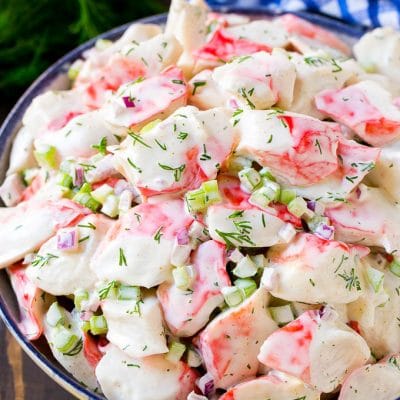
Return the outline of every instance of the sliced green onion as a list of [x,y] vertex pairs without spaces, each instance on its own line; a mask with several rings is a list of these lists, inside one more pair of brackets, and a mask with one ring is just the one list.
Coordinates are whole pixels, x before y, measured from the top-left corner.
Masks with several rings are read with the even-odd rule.
[[189,191],[185,194],[185,199],[189,209],[192,212],[198,212],[204,210],[206,206],[206,195],[205,191],[201,188]]
[[244,300],[244,296],[242,290],[234,286],[229,286],[221,288],[221,291],[223,295],[224,299],[226,303],[229,307],[234,307],[240,304]]
[[217,180],[211,180],[202,183],[201,187],[204,191],[206,196],[205,201],[207,206],[213,204],[220,202],[222,200],[219,191],[218,184]]
[[271,181],[276,182],[276,179],[272,173],[269,168],[265,167],[263,167],[259,172],[260,176],[263,178],[265,178]]
[[103,205],[106,200],[106,198],[110,195],[114,193],[114,189],[110,186],[108,184],[104,184],[99,187],[91,192],[91,196],[97,201]]
[[375,293],[378,293],[383,286],[384,278],[384,273],[376,269],[369,266],[368,265],[367,272],[367,277],[370,284],[374,290]]
[[238,172],[245,168],[247,168],[251,167],[252,163],[252,161],[251,160],[241,156],[234,156],[229,159],[228,169],[232,172]]
[[251,258],[247,255],[241,259],[237,264],[235,268],[231,271],[236,276],[240,278],[247,278],[256,275],[258,269],[257,265],[251,260]]
[[108,195],[105,200],[101,209],[101,212],[110,217],[113,218],[117,216],[119,212],[119,198],[113,194]]
[[291,201],[288,205],[288,211],[294,215],[298,217],[300,217],[308,211],[306,210],[308,210],[306,201],[301,197],[297,197]]
[[143,133],[145,133],[151,130],[161,122],[163,121],[161,119],[157,119],[155,120],[150,122],[143,127],[140,132]]
[[85,290],[76,290],[74,294],[74,304],[77,309],[77,310],[82,311],[82,302],[87,301],[89,298],[89,293]]
[[72,188],[73,184],[73,180],[71,176],[68,174],[63,172],[59,172],[57,176],[57,184],[61,186],[65,187],[69,189]]
[[169,351],[166,355],[165,358],[169,361],[175,363],[176,363],[181,359],[183,355],[186,350],[186,346],[185,345],[181,343],[176,341],[172,341],[169,346]]
[[389,265],[389,270],[395,275],[399,277],[400,277],[400,260],[399,260],[395,258]]
[[253,279],[247,278],[242,278],[240,279],[236,279],[233,284],[243,292],[245,298],[249,297],[253,293],[254,293],[257,288],[257,284],[256,283]]
[[53,344],[57,350],[64,354],[69,353],[76,348],[81,340],[78,336],[74,334],[71,330],[64,327],[60,326],[55,333],[53,337]]
[[107,333],[108,327],[107,328],[107,323],[105,317],[102,315],[95,315],[91,317],[89,321],[90,325],[90,330],[93,335],[99,335]]
[[182,290],[186,290],[190,289],[193,282],[194,277],[195,273],[193,267],[194,266],[183,266],[175,268],[172,272],[174,281],[174,282],[177,287]]
[[191,348],[189,348],[187,354],[187,363],[189,366],[193,368],[197,368],[201,366],[203,361],[202,358],[199,353],[195,350]]
[[120,285],[118,288],[118,294],[117,296],[118,300],[132,300],[136,301],[140,300],[141,296],[141,292],[140,287],[136,286],[132,286]]
[[61,308],[57,302],[53,302],[49,308],[46,315],[46,320],[49,325],[53,327],[55,327],[59,325],[62,325],[66,323],[66,316],[65,311],[62,307]]
[[290,305],[286,305],[282,306],[274,307],[269,307],[269,309],[272,319],[280,326],[286,325],[288,323],[294,320],[295,319],[291,308]]
[[51,169],[56,169],[57,167],[57,151],[55,147],[54,146],[50,146],[44,151],[34,151],[34,155],[36,160],[41,167]]
[[255,169],[251,168],[244,168],[239,172],[238,176],[240,180],[242,185],[247,191],[252,192],[258,187],[261,182],[261,177],[260,175]]
[[296,191],[291,189],[282,189],[280,195],[280,202],[287,205],[293,200],[296,198]]

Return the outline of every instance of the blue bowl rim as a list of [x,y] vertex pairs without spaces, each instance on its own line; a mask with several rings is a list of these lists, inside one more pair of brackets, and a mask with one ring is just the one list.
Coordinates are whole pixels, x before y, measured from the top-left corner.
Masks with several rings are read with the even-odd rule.
[[[53,64],[38,77],[23,94],[11,110],[0,128],[0,152],[3,152],[6,147],[8,139],[13,133],[22,119],[24,113],[34,97],[42,93],[57,76],[66,71],[65,67],[78,58],[88,49],[92,47],[99,38],[114,39],[118,37],[133,23],[147,23],[160,24],[165,23],[168,14],[164,13],[136,20],[120,26],[101,34],[94,38],[73,49]],[[70,390],[76,395],[94,400],[104,400],[104,397],[97,394],[80,384],[60,366],[47,359],[31,342],[26,339],[18,327],[16,320],[11,314],[2,293],[0,293],[0,316],[9,330],[17,340],[24,350],[37,364],[41,369],[51,377],[57,378],[58,383],[63,382],[65,389]],[[346,23],[323,15],[306,12],[293,12],[297,15],[309,21],[329,29],[355,38],[360,36],[365,32],[365,28],[356,25],[352,26]],[[282,13],[263,7],[253,7],[249,8],[239,7],[233,7],[221,5],[212,9],[218,12],[228,12],[255,15],[275,16]]]

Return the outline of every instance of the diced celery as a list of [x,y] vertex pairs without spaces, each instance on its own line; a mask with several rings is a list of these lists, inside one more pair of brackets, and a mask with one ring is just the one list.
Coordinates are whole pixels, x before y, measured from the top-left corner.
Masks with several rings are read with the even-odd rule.
[[193,266],[188,265],[190,266],[181,266],[176,268],[172,271],[174,282],[177,287],[182,290],[186,290],[190,289],[193,282],[194,277],[195,273],[193,267]]
[[59,172],[57,176],[57,184],[66,188],[72,188],[73,184],[73,180],[71,176],[68,174],[63,172]]
[[260,185],[261,181],[261,177],[260,175],[255,169],[251,168],[244,168],[239,172],[238,176],[240,180],[242,185],[247,191],[252,192]]
[[267,265],[266,260],[263,254],[260,254],[251,256],[250,257],[253,262],[257,267],[258,268],[263,268]]
[[270,191],[272,195],[272,200],[274,201],[278,201],[280,197],[281,188],[279,184],[269,179],[265,178],[262,179],[263,186],[270,190]]
[[101,51],[104,50],[112,45],[113,42],[111,40],[103,39],[98,39],[95,44],[96,49]]
[[118,299],[121,300],[133,300],[137,301],[140,300],[141,296],[141,292],[140,287],[136,286],[132,286],[120,285],[118,288]]
[[263,178],[265,178],[271,181],[276,182],[276,179],[272,173],[269,168],[265,167],[263,167],[259,172],[260,176]]
[[143,133],[145,133],[151,130],[161,122],[163,121],[161,119],[157,119],[150,122],[143,127],[140,132]]
[[73,198],[74,201],[86,207],[92,211],[94,212],[98,211],[101,206],[101,203],[100,203],[94,199],[92,197],[89,193],[84,193],[78,192]]
[[314,215],[313,217],[307,220],[307,224],[310,230],[313,232],[322,224],[329,225],[330,223],[329,218],[319,215]]
[[269,202],[275,201],[279,196],[280,189],[279,185],[271,181],[270,181],[267,186],[263,186],[255,190],[251,195],[249,201],[252,204],[265,208],[271,203]]
[[119,206],[119,201],[118,197],[112,194],[108,195],[105,200],[101,209],[101,212],[110,217],[113,218],[117,216],[119,211],[118,204]]
[[198,212],[204,210],[206,206],[206,195],[205,191],[201,188],[189,191],[185,194],[185,199],[189,209],[192,212]]
[[202,364],[202,358],[199,353],[195,350],[191,348],[189,348],[187,354],[187,363],[190,367],[195,368],[197,368],[201,366]]
[[242,290],[234,286],[226,286],[221,289],[221,291],[224,297],[224,299],[226,303],[229,307],[233,307],[239,305],[244,300],[244,296]]
[[395,275],[399,277],[400,277],[400,260],[395,258],[389,265],[389,270]]
[[236,266],[232,271],[234,275],[240,278],[247,278],[256,275],[258,269],[256,265],[250,258],[248,255],[247,255],[238,262]]
[[176,363],[181,359],[183,355],[186,350],[186,346],[185,345],[181,343],[176,341],[172,341],[169,346],[169,351],[166,355],[166,359],[171,362]]
[[119,202],[118,206],[119,214],[124,213],[126,213],[132,206],[133,196],[132,192],[128,190],[124,190],[121,194],[119,198]]
[[218,184],[217,180],[211,180],[202,183],[201,187],[204,191],[206,196],[205,201],[207,206],[213,204],[217,203],[221,201],[221,197],[219,191]]
[[104,204],[104,203],[106,199],[109,195],[113,194],[114,190],[112,187],[107,184],[104,184],[99,187],[91,192],[92,197],[96,200],[102,204]]
[[291,308],[290,305],[285,305],[283,306],[273,307],[269,307],[269,309],[272,319],[280,326],[284,325],[294,320],[294,316]]
[[282,189],[280,195],[280,202],[287,205],[293,200],[296,198],[296,191],[291,189]]
[[89,294],[86,290],[78,289],[74,294],[74,304],[77,309],[77,310],[82,311],[82,302],[87,301],[89,298]]
[[22,171],[22,179],[26,186],[29,186],[32,182],[34,178],[38,175],[39,171],[39,169],[37,168],[29,168]]
[[34,155],[36,160],[41,167],[48,169],[56,169],[57,167],[57,151],[55,147],[53,146],[48,146],[47,150],[41,151],[37,151],[39,150],[34,151]]
[[288,205],[288,210],[294,215],[298,217],[300,217],[308,211],[306,210],[308,210],[306,201],[301,197],[297,197],[291,201]]
[[65,324],[66,320],[65,310],[61,307],[59,305],[57,302],[53,302],[49,308],[46,315],[46,320],[49,325],[53,327],[57,327],[56,326]]
[[75,348],[80,340],[80,338],[71,331],[71,330],[61,326],[57,328],[57,330],[53,336],[53,344],[57,350],[64,354],[69,352]]
[[249,297],[257,288],[256,282],[252,279],[248,278],[243,278],[239,279],[236,279],[233,284],[243,292],[245,298]]
[[375,294],[379,292],[383,285],[384,279],[384,273],[372,267],[368,266],[367,271],[367,277],[370,284],[374,290]]
[[68,70],[68,78],[71,80],[75,80],[79,74],[80,71],[83,64],[83,62],[80,58],[79,60],[77,60],[72,64]]
[[90,193],[92,190],[91,185],[89,183],[85,182],[81,187],[79,190],[79,193]]
[[102,315],[95,315],[91,317],[89,321],[90,325],[90,330],[93,335],[99,335],[107,333],[108,327],[107,328],[107,323],[105,317]]
[[88,321],[82,321],[81,324],[81,328],[83,332],[89,332],[90,330],[90,322]]

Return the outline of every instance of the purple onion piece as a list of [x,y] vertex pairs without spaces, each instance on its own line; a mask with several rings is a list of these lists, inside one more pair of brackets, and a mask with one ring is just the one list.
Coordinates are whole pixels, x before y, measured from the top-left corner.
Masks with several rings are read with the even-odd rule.
[[127,96],[123,96],[125,97],[122,97],[122,99],[124,103],[126,108],[134,108],[135,106],[135,104],[131,97]]
[[58,231],[57,236],[57,248],[60,250],[72,250],[77,248],[78,242],[78,233],[76,228],[65,228],[67,229],[62,229]]
[[75,172],[73,182],[74,186],[81,187],[83,184],[85,180],[84,171],[82,167],[78,166],[79,167],[75,167]]
[[229,107],[230,107],[235,110],[239,108],[239,105],[235,98],[230,98],[232,99],[229,99],[228,103]]
[[189,236],[188,231],[185,227],[184,229],[180,230],[177,235],[177,244],[180,245],[185,245],[189,244]]
[[320,224],[319,224],[314,232],[314,234],[322,238],[323,239],[329,240],[333,239],[334,233],[334,227],[323,223],[322,223]]
[[307,202],[307,208],[312,211],[315,211],[316,205],[316,201],[312,200],[308,201]]
[[207,373],[201,377],[198,382],[197,385],[201,391],[205,396],[211,395],[214,391],[214,381],[212,377],[209,373]]

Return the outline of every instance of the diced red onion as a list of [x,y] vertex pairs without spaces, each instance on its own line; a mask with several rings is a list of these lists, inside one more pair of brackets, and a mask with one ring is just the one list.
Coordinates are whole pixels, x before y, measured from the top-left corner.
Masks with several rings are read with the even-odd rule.
[[192,250],[192,246],[189,244],[183,245],[179,245],[177,239],[175,239],[175,241],[171,254],[170,260],[171,264],[177,266],[181,266],[185,265],[188,261]]
[[78,245],[78,235],[77,228],[62,228],[64,229],[60,229],[57,233],[57,247],[60,251],[61,250],[69,251],[77,249]]
[[24,265],[29,264],[33,261],[36,257],[35,253],[28,253],[25,257],[23,261],[23,263]]
[[314,233],[315,234],[323,239],[329,240],[333,239],[334,233],[334,227],[329,225],[323,224],[319,224],[315,230]]
[[176,235],[178,245],[185,245],[189,244],[189,236],[188,231],[185,227],[184,229],[182,229],[177,233],[177,237]]
[[228,106],[233,109],[235,109],[235,110],[239,108],[239,105],[235,98],[230,98],[228,102]]
[[202,393],[206,396],[211,395],[214,391],[214,381],[211,375],[212,374],[207,373],[204,375],[198,380],[197,385]]
[[126,108],[134,108],[135,106],[135,104],[129,96],[125,96],[123,97],[122,98],[122,99],[124,103]]
[[315,211],[316,205],[316,201],[312,200],[308,201],[307,202],[307,208],[311,210],[311,211]]
[[73,181],[74,186],[81,187],[83,184],[85,179],[84,172],[83,168],[79,166],[77,167],[75,167],[75,173],[73,177],[74,178]]
[[80,318],[82,321],[86,321],[90,320],[90,318],[95,314],[91,311],[84,311],[80,314]]
[[359,199],[361,195],[361,189],[358,187],[357,187],[355,192],[356,194],[356,198]]
[[233,262],[237,263],[243,259],[244,257],[244,255],[237,249],[230,249],[232,250],[228,250],[228,260]]

